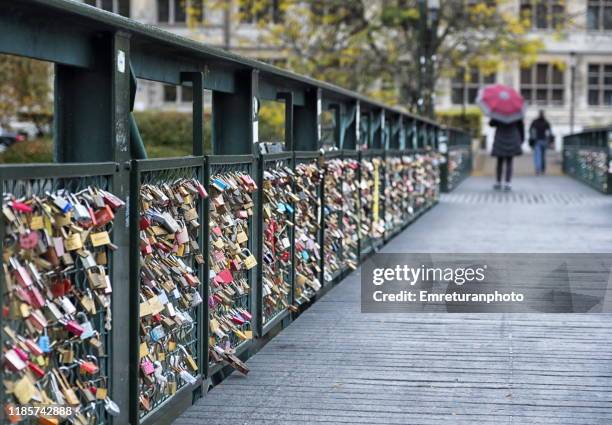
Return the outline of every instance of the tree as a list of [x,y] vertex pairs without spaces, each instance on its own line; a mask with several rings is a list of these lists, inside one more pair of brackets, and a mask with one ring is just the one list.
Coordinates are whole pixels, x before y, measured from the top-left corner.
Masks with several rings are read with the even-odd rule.
[[[450,74],[460,67],[469,66],[489,73],[511,60],[533,61],[541,46],[540,42],[526,36],[531,22],[517,10],[509,0],[488,1],[452,0],[441,1],[436,17],[427,11],[426,0],[239,0],[241,12],[256,17],[262,32],[260,43],[278,47],[287,58],[286,68],[351,89],[361,91],[381,100],[401,105],[410,110],[433,114],[432,98],[439,78]],[[272,21],[270,11],[283,14],[280,20]]]
[[33,122],[41,132],[44,125],[48,124],[52,119],[51,72],[52,66],[48,63],[26,58],[7,55],[0,55],[0,125],[7,126],[13,119],[22,118]]

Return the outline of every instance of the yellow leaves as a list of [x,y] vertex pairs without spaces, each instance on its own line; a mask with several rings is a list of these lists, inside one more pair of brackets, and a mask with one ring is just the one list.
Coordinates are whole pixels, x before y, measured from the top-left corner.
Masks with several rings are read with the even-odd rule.
[[490,17],[494,15],[497,11],[495,5],[490,6],[485,2],[479,2],[474,4],[468,8],[470,14],[477,18],[480,17]]
[[556,58],[550,61],[550,63],[560,71],[565,71],[565,70],[567,67],[567,63],[564,59],[560,59]]

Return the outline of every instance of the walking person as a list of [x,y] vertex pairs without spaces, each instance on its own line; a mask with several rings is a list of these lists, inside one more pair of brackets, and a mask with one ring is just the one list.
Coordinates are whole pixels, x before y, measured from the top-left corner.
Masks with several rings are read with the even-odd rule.
[[530,126],[529,139],[529,143],[533,150],[534,163],[536,175],[544,175],[546,168],[546,151],[553,136],[550,124],[546,119],[543,110],[540,110],[539,117],[534,120]]
[[496,181],[494,188],[496,191],[502,189],[502,177],[505,177],[504,182],[503,189],[507,191],[511,191],[511,184],[513,169],[513,157],[523,154],[521,146],[524,141],[524,124],[522,120],[506,123],[493,119],[490,123],[491,127],[496,127],[492,155],[497,158]]

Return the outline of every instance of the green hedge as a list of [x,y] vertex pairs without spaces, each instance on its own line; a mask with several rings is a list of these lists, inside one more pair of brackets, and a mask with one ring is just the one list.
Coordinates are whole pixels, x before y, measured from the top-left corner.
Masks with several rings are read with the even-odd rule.
[[43,138],[16,143],[9,147],[7,149],[4,153],[0,154],[0,163],[4,163],[8,164],[13,163],[44,163],[53,162],[53,143],[50,137]]
[[467,131],[475,138],[479,139],[482,134],[482,119],[483,115],[479,108],[466,108],[465,115],[461,109],[454,109],[438,111],[436,112],[437,120],[442,124]]
[[[142,138],[149,157],[187,155],[192,152],[192,114],[189,112],[165,111],[145,111],[141,112],[135,112],[135,118]],[[204,135],[206,147],[210,146],[210,119],[204,117],[205,124]]]

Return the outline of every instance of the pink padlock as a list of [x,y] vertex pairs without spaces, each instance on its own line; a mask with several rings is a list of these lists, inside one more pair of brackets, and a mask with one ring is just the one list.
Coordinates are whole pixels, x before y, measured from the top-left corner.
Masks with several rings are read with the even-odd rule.
[[26,249],[31,249],[36,247],[38,243],[39,239],[39,236],[37,231],[29,231],[31,232],[24,233],[19,235],[19,244],[21,248]]
[[148,358],[144,358],[141,362],[141,368],[142,372],[146,375],[150,375],[154,373],[155,369],[155,368],[152,362]]
[[65,325],[66,330],[71,333],[77,336],[80,336],[84,331],[83,327],[79,325],[79,323],[74,320],[69,320]]
[[12,201],[10,205],[14,210],[24,213],[29,213],[33,212],[33,208],[30,206],[22,202],[16,201]]

